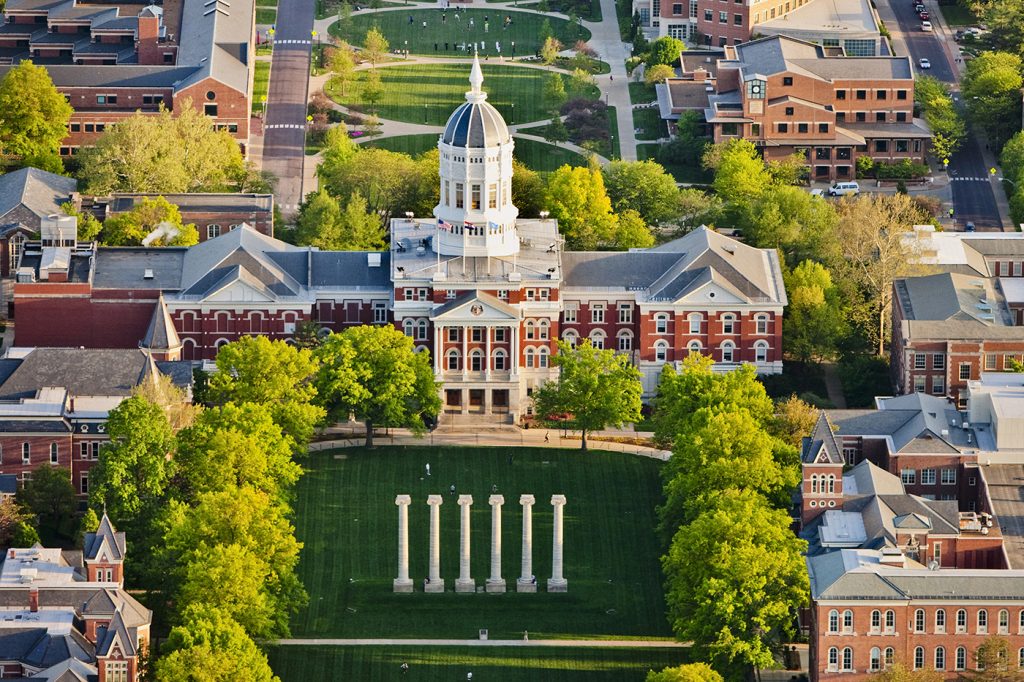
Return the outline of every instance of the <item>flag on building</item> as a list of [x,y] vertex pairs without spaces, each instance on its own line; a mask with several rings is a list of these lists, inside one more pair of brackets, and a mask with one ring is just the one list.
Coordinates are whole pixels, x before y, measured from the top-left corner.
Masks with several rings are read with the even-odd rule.
[[453,226],[449,223],[448,223],[442,219],[438,218],[438,223],[437,221],[438,228],[443,230],[450,231]]

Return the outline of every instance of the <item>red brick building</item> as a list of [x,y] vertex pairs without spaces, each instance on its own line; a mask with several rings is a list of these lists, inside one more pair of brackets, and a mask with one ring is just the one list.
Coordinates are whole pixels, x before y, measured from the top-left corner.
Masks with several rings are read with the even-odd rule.
[[246,224],[262,234],[274,237],[274,209],[273,194],[216,193],[154,194],[132,193],[117,193],[108,198],[95,197],[88,200],[92,205],[92,211],[101,213],[100,219],[130,211],[144,199],[161,196],[179,209],[184,224],[196,224],[201,242],[211,239]]
[[75,110],[61,154],[74,154],[80,146],[89,145],[108,126],[139,111],[156,113],[162,106],[174,112],[190,100],[191,106],[210,116],[216,126],[228,130],[245,149],[248,142],[252,93],[252,66],[255,11],[253,2],[183,2],[137,9],[125,5],[29,0],[8,0],[3,12],[5,22],[0,27],[0,75],[23,59],[45,65],[53,81]]
[[895,163],[905,159],[923,164],[931,134],[923,120],[913,118],[914,92],[913,71],[909,56],[848,57],[804,41],[776,35],[725,48],[724,56],[711,66],[707,58],[689,59],[684,52],[682,76],[657,87],[662,118],[675,121],[683,111],[696,111],[702,115],[715,142],[738,138],[750,140],[761,150],[765,160],[777,160],[797,153],[805,158],[814,180],[853,180],[856,176],[856,160],[865,155],[878,162]]

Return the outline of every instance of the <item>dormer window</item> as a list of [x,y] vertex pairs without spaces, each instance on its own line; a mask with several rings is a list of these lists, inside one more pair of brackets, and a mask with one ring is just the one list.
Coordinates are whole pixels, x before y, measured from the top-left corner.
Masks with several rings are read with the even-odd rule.
[[765,81],[758,79],[752,79],[746,82],[746,95],[748,99],[754,99],[759,100],[765,98]]

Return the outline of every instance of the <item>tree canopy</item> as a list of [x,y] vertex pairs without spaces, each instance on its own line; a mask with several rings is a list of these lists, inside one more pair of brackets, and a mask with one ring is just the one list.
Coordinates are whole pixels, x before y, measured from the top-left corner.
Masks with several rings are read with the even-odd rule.
[[662,64],[671,66],[679,61],[681,52],[685,51],[685,44],[679,39],[669,36],[662,36],[651,43],[648,52],[646,61],[647,67],[653,67]]
[[724,682],[724,678],[717,672],[705,663],[691,663],[669,668],[656,672],[652,671],[647,674],[646,682]]
[[367,210],[367,202],[359,191],[353,191],[343,209],[340,202],[322,189],[308,196],[300,208],[295,237],[297,244],[315,246],[323,250],[379,250],[384,248],[387,238],[386,230],[379,215]]
[[60,145],[68,131],[68,124],[73,113],[72,107],[54,85],[46,67],[24,60],[6,72],[0,83],[0,152],[21,157],[26,164],[56,171],[62,168],[58,155]]
[[565,238],[568,249],[579,250],[595,249],[598,245],[610,242],[614,239],[617,219],[612,210],[611,201],[606,191],[602,174],[599,168],[563,165],[548,177],[546,190],[547,206],[551,216],[559,221],[559,229]]
[[151,246],[190,246],[199,243],[199,232],[194,224],[183,224],[179,209],[161,196],[153,198],[143,197],[130,211],[108,218],[104,223],[99,237],[102,244],[110,246],[139,246],[146,237],[158,227],[162,227],[167,230],[167,236],[159,236],[148,244]]
[[838,289],[834,286],[830,272],[820,263],[806,260],[784,276],[789,300],[785,319],[786,329],[783,339],[785,349],[793,357],[803,362],[821,359],[831,359],[839,341],[847,332],[846,319],[842,311],[841,300]]
[[253,682],[280,682],[271,669],[265,655],[247,635],[243,627],[222,610],[205,603],[197,603],[184,611],[181,624],[172,629],[165,644],[164,655],[155,666],[156,679],[160,682],[233,682],[244,679]]
[[603,178],[607,193],[614,209],[619,212],[629,209],[635,210],[647,224],[658,225],[672,220],[679,215],[679,190],[673,177],[667,173],[661,165],[651,160],[643,161],[613,161],[602,169]]
[[985,132],[994,150],[998,151],[1012,135],[1020,129],[1021,113],[1021,88],[1024,83],[1021,55],[1005,52],[982,52],[975,58],[967,61],[967,69],[961,84],[961,91],[968,108],[968,113],[973,123]]

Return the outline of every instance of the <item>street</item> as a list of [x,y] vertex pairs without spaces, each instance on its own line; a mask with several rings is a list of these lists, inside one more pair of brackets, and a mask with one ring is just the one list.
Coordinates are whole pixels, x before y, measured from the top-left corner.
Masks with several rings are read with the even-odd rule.
[[[961,228],[968,221],[974,222],[978,229],[1002,230],[1002,224],[987,165],[984,160],[980,144],[969,128],[959,151],[952,156],[948,169],[951,180],[953,201],[957,226]],[[929,74],[951,85],[955,97],[959,97],[957,80],[949,55],[937,33],[921,31],[921,22],[910,0],[889,0],[890,7],[896,18],[918,75]],[[932,67],[929,71],[918,70],[918,60],[923,57],[930,60]],[[940,11],[936,3],[929,3],[928,10],[936,13]],[[958,46],[951,42],[950,46],[953,54],[958,54]],[[936,18],[932,16],[933,25]]]
[[263,168],[277,176],[276,201],[286,215],[294,214],[302,200],[303,162],[304,158],[307,96],[310,70],[311,38],[314,16],[314,4],[308,0],[280,0],[267,101],[263,157]]

